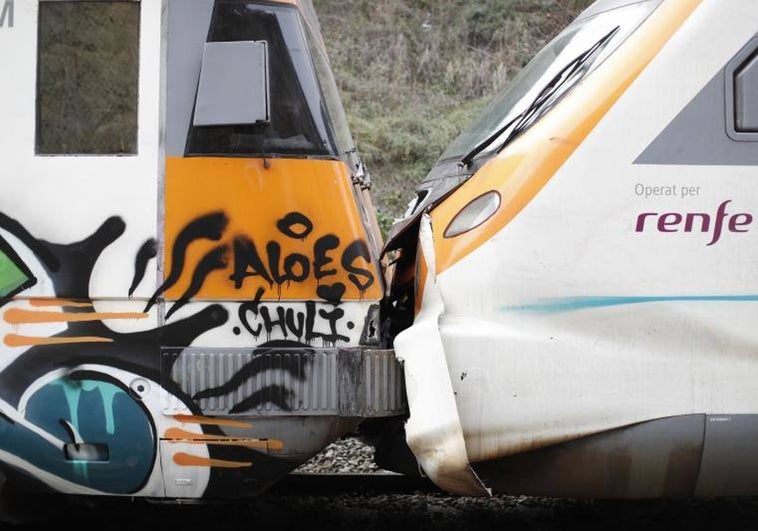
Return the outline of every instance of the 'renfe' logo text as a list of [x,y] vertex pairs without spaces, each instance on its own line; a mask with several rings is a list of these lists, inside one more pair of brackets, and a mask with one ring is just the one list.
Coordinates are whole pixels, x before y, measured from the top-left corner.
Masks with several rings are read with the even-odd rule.
[[635,232],[640,233],[648,232],[671,233],[701,233],[710,235],[710,241],[706,246],[711,246],[717,243],[725,232],[736,233],[748,233],[754,220],[753,215],[748,213],[729,213],[727,209],[732,200],[726,200],[720,204],[715,213],[695,212],[686,213],[672,212],[661,213],[655,212],[646,212],[639,215],[637,219]]
[[14,0],[0,0],[0,28],[13,28],[14,24]]

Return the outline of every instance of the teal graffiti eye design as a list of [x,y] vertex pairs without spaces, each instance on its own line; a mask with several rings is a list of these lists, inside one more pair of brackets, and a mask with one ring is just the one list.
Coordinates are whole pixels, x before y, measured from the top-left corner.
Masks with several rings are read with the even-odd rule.
[[61,421],[69,423],[85,443],[108,445],[109,461],[101,462],[67,460],[62,450],[22,426],[0,422],[0,447],[35,466],[73,483],[108,493],[125,494],[136,492],[145,483],[151,472],[156,455],[156,446],[153,426],[148,413],[124,388],[108,381],[61,378],[44,386],[31,397],[26,408],[26,418],[39,428],[66,442],[74,442]]

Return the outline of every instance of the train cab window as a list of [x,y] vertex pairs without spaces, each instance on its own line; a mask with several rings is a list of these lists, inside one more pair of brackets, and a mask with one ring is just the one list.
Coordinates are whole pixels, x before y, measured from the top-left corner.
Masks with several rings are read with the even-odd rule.
[[753,39],[746,47],[742,49],[726,68],[727,125],[727,131],[732,140],[743,141],[758,141],[758,39]]
[[[190,128],[186,150],[187,155],[214,156],[295,156],[337,158],[338,153],[307,43],[299,14],[293,6],[254,3],[242,0],[218,0],[215,4],[208,41],[214,43],[265,42],[268,54],[269,112],[268,120],[249,124],[219,125],[201,125],[197,120],[198,106],[206,95],[198,93],[195,104],[195,113]],[[255,91],[250,90],[250,98],[257,98]]]
[[230,125],[248,125],[268,122],[268,80],[267,47],[265,42],[213,42],[205,44],[195,107],[194,125],[199,126]]
[[128,155],[137,153],[138,111],[139,39],[140,3],[134,0],[102,1],[95,2],[67,0],[43,1],[39,3],[38,36],[36,151],[38,155]]

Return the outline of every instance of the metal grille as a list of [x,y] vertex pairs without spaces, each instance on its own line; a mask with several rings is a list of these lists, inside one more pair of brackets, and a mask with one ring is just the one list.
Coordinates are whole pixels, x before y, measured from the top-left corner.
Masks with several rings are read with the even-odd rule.
[[404,414],[406,407],[401,366],[391,350],[316,348],[290,349],[167,349],[163,351],[163,385],[167,390],[178,385],[185,397],[181,398],[172,393],[165,393],[164,414],[176,414],[186,411],[186,401],[194,403],[203,414],[220,416],[313,416],[380,417]]

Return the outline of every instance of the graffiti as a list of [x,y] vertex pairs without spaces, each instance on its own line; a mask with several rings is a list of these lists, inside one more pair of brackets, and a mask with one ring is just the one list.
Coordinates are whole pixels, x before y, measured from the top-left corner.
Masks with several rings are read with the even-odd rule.
[[[337,235],[327,234],[316,238],[307,255],[299,252],[284,253],[282,242],[272,239],[261,247],[248,235],[236,234],[228,245],[223,243],[205,254],[195,267],[190,285],[178,299],[168,313],[167,318],[184,306],[198,294],[209,274],[214,271],[228,269],[230,255],[232,263],[229,278],[236,290],[258,288],[250,284],[250,280],[256,277],[271,288],[276,286],[281,296],[281,287],[295,283],[304,283],[312,280],[316,289],[314,295],[323,300],[336,305],[341,302],[346,292],[346,285],[342,282],[327,283],[339,274],[336,264],[341,266],[349,281],[362,293],[375,283],[374,273],[361,264],[370,264],[372,260],[367,244],[362,240],[351,242],[340,251],[342,243]],[[215,212],[203,216],[189,223],[178,235],[171,251],[172,260],[170,273],[145,307],[147,312],[165,292],[177,284],[186,266],[187,249],[194,242],[200,240],[220,241],[229,223],[228,217],[222,212]],[[276,231],[285,239],[303,242],[311,238],[315,229],[312,221],[303,213],[291,212],[275,222]]]
[[[254,300],[241,304],[238,311],[238,316],[243,328],[256,339],[265,333],[268,341],[276,331],[286,339],[291,336],[304,343],[311,344],[315,341],[321,340],[324,346],[334,346],[338,341],[347,342],[350,338],[340,334],[338,330],[340,322],[345,316],[344,310],[335,307],[330,309],[318,308],[316,301],[307,301],[300,306],[302,310],[293,307],[262,305],[260,300],[264,291],[260,288]],[[353,329],[355,324],[349,320],[346,325],[348,329]],[[235,333],[241,332],[238,328]]]
[[148,302],[145,311],[149,311],[157,302],[159,297],[178,282],[184,269],[187,249],[194,241],[207,239],[213,241],[220,241],[229,221],[228,217],[222,212],[217,212],[196,219],[184,228],[178,236],[172,250],[172,267],[164,282],[156,291]]
[[[312,277],[319,283],[338,274],[337,268],[328,268],[335,258],[329,254],[339,249],[341,242],[337,236],[329,234],[320,237],[315,242],[310,256],[298,253],[292,253],[283,257],[280,243],[273,241],[267,242],[265,249],[265,261],[252,240],[246,236],[238,236],[234,242],[234,272],[229,278],[234,281],[236,289],[241,289],[249,277],[260,277],[271,286],[275,285],[280,286],[292,282],[303,282]],[[371,271],[357,266],[356,262],[361,259],[371,263],[371,257],[365,242],[360,239],[346,246],[341,256],[341,264],[344,270],[348,272],[350,281],[362,292],[373,284],[374,278]],[[307,217],[298,213],[292,213],[277,222],[277,228],[281,234],[290,239],[305,240],[310,236],[313,230],[313,225]],[[331,286],[319,285],[317,291],[318,297],[333,303],[339,303],[345,292],[345,284],[337,283]]]
[[15,295],[36,284],[37,280],[10,245],[0,236],[0,307],[12,299]]
[[[157,452],[157,439],[152,419],[161,413],[155,407],[151,410],[141,398],[134,395],[127,382],[113,378],[113,374],[122,373],[129,379],[141,377],[159,382],[161,371],[161,345],[189,346],[202,334],[227,322],[229,313],[220,305],[210,305],[185,319],[153,329],[130,333],[118,333],[104,324],[110,319],[146,319],[148,314],[136,312],[96,312],[88,297],[92,270],[103,251],[124,233],[125,225],[119,218],[109,218],[89,238],[66,245],[51,243],[35,238],[15,220],[0,214],[0,227],[23,242],[49,274],[56,300],[29,300],[32,309],[12,308],[3,312],[3,321],[15,327],[36,323],[61,323],[66,329],[49,337],[28,337],[15,333],[6,335],[4,342],[7,347],[29,347],[26,351],[5,366],[0,375],[0,452],[16,466],[31,463],[62,488],[78,485],[98,491],[120,494],[132,493],[140,489],[154,468]],[[108,463],[96,463],[67,458],[67,444],[74,443],[74,449],[83,441],[107,445]],[[167,389],[192,407],[193,401],[176,386],[168,384]],[[5,244],[2,254],[20,265],[16,253]],[[81,367],[93,364],[105,365],[100,371],[81,371]],[[220,431],[217,426],[205,431]],[[41,386],[38,382],[50,380]]]
[[[77,371],[55,379],[35,392],[26,403],[24,419],[18,422],[0,422],[1,448],[28,462],[33,463],[62,479],[102,491],[123,494],[137,491],[153,469],[156,450],[154,428],[149,416],[139,401],[132,399],[123,383],[103,373]],[[64,458],[63,447],[69,441],[95,441],[108,447],[108,466],[89,465],[85,462]],[[56,445],[36,435],[37,430],[44,430],[48,437],[62,441]]]
[[[312,359],[313,349],[293,341],[273,341],[255,349],[253,359],[240,369],[221,386],[207,389],[195,394],[192,398],[197,401],[213,397],[219,397],[233,394],[249,380],[270,369],[270,359],[267,355],[281,351],[294,355],[282,357],[277,369],[288,374],[292,380],[300,382],[305,380],[307,367]],[[290,400],[294,397],[294,392],[280,385],[266,385],[242,400],[235,403],[229,410],[230,414],[242,413],[256,408],[270,402],[286,412],[291,410]]]
[[[172,261],[168,274],[141,311],[97,311],[89,295],[93,271],[103,252],[123,235],[127,227],[120,217],[107,218],[90,236],[70,244],[53,243],[33,236],[19,222],[0,213],[0,228],[22,243],[49,277],[53,299],[26,298],[25,304],[4,309],[1,319],[14,330],[3,337],[4,347],[26,349],[0,370],[0,468],[8,465],[25,470],[31,464],[38,480],[63,491],[135,494],[165,473],[158,462],[160,440],[177,448],[168,458],[176,467],[205,467],[212,471],[201,493],[209,496],[228,491],[230,480],[228,474],[251,469],[274,478],[289,471],[293,463],[274,455],[284,447],[283,441],[241,435],[238,431],[254,429],[244,422],[202,417],[202,403],[209,400],[227,404],[219,414],[234,415],[252,414],[261,407],[292,411],[301,399],[295,390],[308,378],[316,341],[327,347],[350,340],[346,331],[356,328],[341,305],[349,282],[362,291],[376,280],[366,267],[371,261],[367,246],[360,240],[344,245],[335,235],[314,236],[315,226],[307,216],[293,212],[273,223],[282,239],[314,242],[308,253],[284,253],[282,241],[268,241],[262,255],[251,238],[237,234],[224,241],[230,221],[223,212],[212,212],[186,225],[170,250]],[[249,333],[257,346],[248,351],[249,361],[190,392],[170,376],[174,367],[201,335],[229,324],[230,312],[220,304],[207,303],[190,315],[145,330],[120,332],[108,327],[108,321],[149,321],[151,310],[190,269],[188,286],[166,313],[166,320],[196,297],[209,275],[219,271],[231,282],[240,281],[239,290],[252,288],[254,276],[270,286],[312,281],[319,300],[284,303],[263,302],[265,288],[257,285],[255,298],[239,303],[233,334]],[[0,306],[37,281],[29,269],[5,240],[0,240]],[[145,278],[149,262],[157,257],[157,241],[148,238],[137,251],[128,295],[132,297]],[[177,418],[165,417],[158,394],[148,395],[134,390],[154,385],[181,403]],[[212,243],[193,267],[189,267],[188,249],[196,242]],[[58,324],[58,332],[41,338],[26,332],[42,324]],[[271,371],[282,375],[282,379],[267,383]],[[146,382],[134,388],[133,381]]]
[[[119,333],[106,326],[104,321],[110,319],[145,319],[146,313],[98,313],[88,301],[90,278],[95,265],[103,251],[124,233],[125,225],[120,218],[109,218],[89,237],[81,241],[65,245],[51,243],[34,238],[17,222],[0,213],[0,227],[19,238],[40,261],[50,275],[55,295],[62,311],[44,311],[13,309],[5,311],[2,319],[13,325],[44,322],[66,323],[65,330],[37,344],[11,363],[0,375],[0,398],[16,406],[19,396],[41,375],[62,367],[74,367],[81,364],[104,360],[110,365],[157,379],[160,372],[160,345],[188,346],[200,335],[227,322],[229,313],[221,305],[211,305],[185,319],[155,329],[130,333]],[[62,344],[80,343],[77,349],[59,348]]]
[[157,242],[153,239],[148,239],[139,250],[136,256],[135,263],[135,271],[133,279],[128,292],[129,297],[132,297],[135,291],[142,281],[146,272],[148,262],[157,256]]
[[200,290],[206,278],[212,271],[226,268],[228,264],[227,256],[229,250],[224,246],[218,246],[204,256],[193,273],[191,282],[189,287],[175,303],[165,316],[168,320],[176,311],[188,303]]

